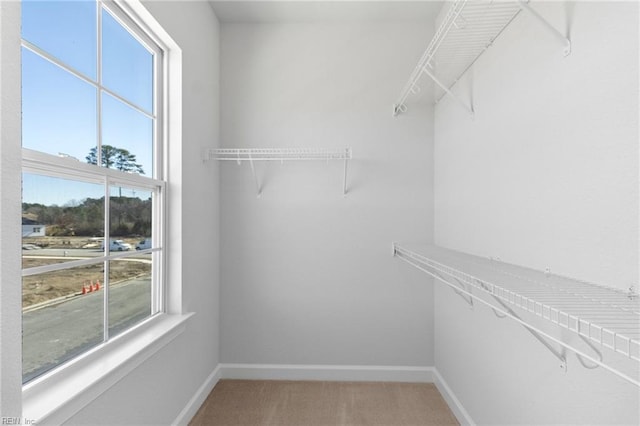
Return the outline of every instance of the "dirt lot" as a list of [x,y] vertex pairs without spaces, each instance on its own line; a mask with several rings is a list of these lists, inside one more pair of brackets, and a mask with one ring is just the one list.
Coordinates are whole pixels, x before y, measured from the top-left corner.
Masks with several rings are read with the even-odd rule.
[[[24,277],[22,284],[22,307],[26,307],[60,297],[81,294],[83,285],[90,282],[95,285],[98,280],[102,288],[104,280],[104,266],[102,262],[97,264],[79,267]],[[110,281],[111,285],[133,278],[151,275],[151,264],[137,261],[130,261],[119,260],[110,262]],[[65,260],[55,259],[48,259],[43,257],[42,259],[23,259],[23,267],[27,268],[63,262]]]

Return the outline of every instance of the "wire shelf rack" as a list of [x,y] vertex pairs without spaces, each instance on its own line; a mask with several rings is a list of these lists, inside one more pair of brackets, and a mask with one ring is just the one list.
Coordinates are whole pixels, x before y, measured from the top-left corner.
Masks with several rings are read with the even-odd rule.
[[528,5],[527,0],[500,1],[490,0],[455,0],[445,14],[433,38],[411,74],[394,106],[394,116],[407,110],[406,101],[409,96],[420,91],[419,81],[423,75],[427,75],[436,83],[435,102],[448,94],[473,115],[473,105],[464,101],[455,95],[451,90],[458,81],[523,9],[542,23],[553,35],[560,39],[565,46],[565,56],[570,53],[570,41],[554,28],[542,17]]
[[[640,368],[640,298],[633,288],[626,291],[531,269],[498,261],[453,251],[434,246],[406,247],[394,243],[393,250],[395,256],[469,297],[488,306],[492,309],[519,322],[538,338],[548,339],[640,387],[637,374],[629,375],[606,363],[594,344],[630,359],[636,368]],[[519,316],[511,307],[521,309],[576,334],[599,355],[595,356],[550,335]]]
[[240,149],[220,148],[214,149],[208,148],[203,151],[203,160],[235,161],[240,165],[242,161],[249,161],[256,185],[258,198],[262,192],[262,187],[255,170],[254,161],[291,161],[310,160],[323,161],[340,160],[344,161],[343,195],[347,195],[347,179],[348,163],[352,158],[352,152],[351,148],[332,149],[312,148],[268,148]]
[[240,161],[244,160],[259,161],[309,160],[348,160],[352,158],[351,148],[335,149],[286,148],[270,148],[248,149],[230,149],[222,148],[220,149],[207,149],[205,152],[205,160],[227,160]]

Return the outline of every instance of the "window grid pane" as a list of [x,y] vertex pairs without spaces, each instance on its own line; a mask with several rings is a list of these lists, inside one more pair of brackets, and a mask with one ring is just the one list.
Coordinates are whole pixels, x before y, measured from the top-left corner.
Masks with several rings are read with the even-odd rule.
[[101,99],[102,105],[101,135],[102,149],[102,166],[127,172],[153,176],[153,120],[149,118],[117,99],[103,92]]
[[22,52],[22,142],[24,147],[56,155],[67,155],[81,161],[97,143],[97,116],[96,105],[97,93],[94,87],[63,68],[53,64],[39,55],[23,47]]
[[[28,297],[42,297],[44,301],[23,310],[23,382],[30,380],[45,372],[103,342],[104,336],[103,291],[96,289],[83,294],[82,287],[85,281],[103,281],[104,262],[91,265],[66,269],[23,278],[23,288]],[[50,300],[53,291],[62,295]]]
[[[153,113],[153,84],[154,78],[153,71],[154,55],[149,51],[123,26],[106,10],[106,9],[102,9],[101,58],[101,71],[102,85],[148,113]],[[123,60],[128,66],[122,66]]]
[[152,273],[151,254],[141,254],[133,257],[111,261],[109,267],[109,336],[113,336],[149,317],[152,313],[152,298],[151,293]]
[[58,1],[22,0],[22,37],[35,45],[48,52],[53,56],[73,67],[91,79],[96,79],[97,31],[97,3],[82,1]]

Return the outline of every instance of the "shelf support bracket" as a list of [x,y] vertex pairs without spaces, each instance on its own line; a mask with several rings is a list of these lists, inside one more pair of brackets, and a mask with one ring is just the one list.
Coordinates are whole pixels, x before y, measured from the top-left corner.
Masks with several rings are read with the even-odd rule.
[[394,117],[401,113],[403,113],[407,111],[407,109],[406,105],[402,104],[394,104],[393,107],[393,115]]
[[472,106],[468,105],[464,102],[458,97],[447,87],[425,66],[421,70],[426,74],[441,88],[461,105],[464,109],[468,111],[473,118],[474,115],[474,111]]
[[261,187],[256,173],[254,164],[253,159],[250,155],[249,160],[250,166],[256,185],[257,193],[257,197],[260,198],[261,194]]
[[[476,279],[476,283],[481,286],[481,288],[490,293],[492,293],[491,289],[484,282],[480,280]],[[495,308],[491,307],[492,310],[495,316],[500,319],[507,318],[508,318],[508,315],[499,313]]]
[[[474,300],[472,296],[469,296],[469,297],[468,301],[467,299],[462,291],[456,290],[454,287],[454,292],[459,296],[468,304],[470,309],[474,309]],[[460,282],[459,280],[455,279],[455,281],[459,284],[461,288],[467,292],[472,293],[472,288],[467,289],[465,285]]]
[[[596,353],[599,360],[601,362],[603,361],[603,357],[601,352],[597,349],[593,343],[583,336],[579,334],[579,336],[584,342],[586,344]],[[580,354],[576,353],[576,356],[578,360],[582,365],[584,368],[589,369],[595,369],[599,367],[599,364],[587,364],[583,357]]]
[[553,26],[527,3],[523,0],[518,0],[519,5],[522,9],[526,11],[537,20],[555,36],[564,46],[563,52],[565,57],[571,53],[571,44],[570,40]]
[[[473,301],[472,290],[471,288],[467,289],[465,285],[458,280],[454,278],[452,278],[457,284],[461,289],[462,291],[458,290],[455,285],[451,285],[452,290],[468,304],[471,309],[473,309],[474,305]],[[438,272],[433,271],[432,273],[439,279],[443,281],[447,280],[441,276]],[[467,293],[469,294],[468,299],[467,298]]]
[[347,192],[347,176],[348,166],[348,162],[349,160],[347,155],[344,160],[344,170],[343,189],[343,196],[346,196]]
[[[528,327],[524,327],[527,331],[550,351],[554,356],[560,360],[560,368],[566,372],[567,368],[566,354],[565,350],[558,350],[540,334],[534,330]],[[494,294],[491,294],[494,300],[511,316],[521,321],[523,321],[520,316],[516,314],[516,313]],[[499,315],[497,311],[493,309],[494,314],[500,319],[507,317],[507,315]],[[486,290],[489,291],[488,287],[482,282],[480,282],[482,287]],[[581,363],[584,361],[579,358]]]

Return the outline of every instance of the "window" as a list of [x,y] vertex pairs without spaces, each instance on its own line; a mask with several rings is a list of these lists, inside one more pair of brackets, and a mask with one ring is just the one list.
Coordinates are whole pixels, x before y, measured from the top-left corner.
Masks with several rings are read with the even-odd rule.
[[[22,268],[23,334],[23,384],[104,343],[150,317],[164,311],[163,249],[165,190],[162,131],[162,49],[112,1],[22,1],[22,155],[23,159],[22,192],[23,219],[38,225],[31,233],[23,233]],[[139,246],[142,239],[149,244]]]

